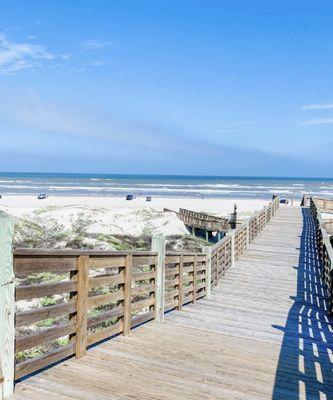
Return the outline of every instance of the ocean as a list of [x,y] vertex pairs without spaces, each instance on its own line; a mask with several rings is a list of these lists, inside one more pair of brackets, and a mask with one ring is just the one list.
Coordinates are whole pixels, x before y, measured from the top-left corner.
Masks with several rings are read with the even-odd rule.
[[290,197],[299,198],[305,193],[326,196],[333,196],[333,179],[322,178],[294,178],[242,177],[196,176],[176,176],[104,174],[75,174],[53,173],[0,173],[0,195],[17,194],[36,194],[43,192],[50,196],[62,195],[75,196],[124,196],[128,194],[139,195],[145,195],[161,197],[180,197],[233,198],[255,198],[270,199],[273,194]]

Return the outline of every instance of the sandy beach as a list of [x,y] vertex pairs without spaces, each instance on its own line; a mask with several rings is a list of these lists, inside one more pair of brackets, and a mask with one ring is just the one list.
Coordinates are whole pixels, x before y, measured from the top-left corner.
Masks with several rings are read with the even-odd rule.
[[36,196],[22,195],[5,195],[0,201],[0,209],[15,217],[16,227],[16,242],[20,244],[26,237],[37,238],[42,237],[41,241],[32,246],[47,245],[58,247],[67,247],[72,240],[78,245],[94,247],[105,241],[104,235],[131,236],[135,237],[162,234],[169,236],[178,235],[182,236],[188,234],[186,227],[174,212],[163,212],[164,207],[177,212],[181,208],[204,212],[219,216],[228,216],[233,210],[234,204],[237,204],[239,220],[245,219],[254,212],[262,208],[268,201],[257,199],[240,200],[224,199],[213,199],[153,197],[151,202],[147,202],[145,197],[138,197],[131,201],[127,201],[120,197],[107,197],[53,196],[39,201]]

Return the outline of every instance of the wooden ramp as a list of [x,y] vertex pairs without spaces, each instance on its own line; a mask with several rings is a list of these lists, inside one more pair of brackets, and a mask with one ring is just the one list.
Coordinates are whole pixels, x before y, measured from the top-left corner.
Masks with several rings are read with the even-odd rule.
[[279,210],[276,216],[222,280],[209,299],[204,299],[166,316],[165,323],[153,322],[137,328],[128,337],[120,336],[93,348],[81,359],[71,359],[17,384],[14,399],[46,399],[83,400],[138,399],[142,400],[169,399],[224,399],[228,400],[293,399],[333,399],[333,330],[325,313],[325,293],[321,283],[313,226],[308,209],[286,207]]

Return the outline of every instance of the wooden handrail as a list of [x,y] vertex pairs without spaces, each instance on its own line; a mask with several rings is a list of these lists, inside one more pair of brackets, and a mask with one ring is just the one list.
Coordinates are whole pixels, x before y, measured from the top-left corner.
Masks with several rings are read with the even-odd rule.
[[[175,309],[181,310],[184,305],[195,302],[210,295],[211,290],[246,249],[248,245],[248,237],[253,240],[273,217],[280,203],[277,197],[266,207],[245,223],[238,227],[204,253],[165,251],[161,241],[156,241],[152,251],[106,251],[84,250],[23,249],[16,248],[13,252],[13,270],[17,279],[16,292],[17,306],[20,301],[33,300],[34,307],[16,311],[16,325],[17,329],[15,379],[19,379],[72,355],[83,357],[87,347],[118,334],[129,334],[132,328],[153,319],[163,320],[162,315]],[[31,332],[31,326],[38,327]]]
[[316,231],[317,243],[319,250],[320,259],[322,266],[322,276],[325,284],[327,288],[329,298],[328,305],[328,314],[333,316],[333,251],[329,236],[324,226],[321,216],[321,210],[318,204],[317,199],[310,197],[310,208],[314,221],[316,227]]
[[178,218],[179,218],[183,221],[185,225],[200,229],[206,229],[214,231],[225,231],[229,229],[229,220],[226,218],[214,216],[204,213],[180,208],[177,214]]

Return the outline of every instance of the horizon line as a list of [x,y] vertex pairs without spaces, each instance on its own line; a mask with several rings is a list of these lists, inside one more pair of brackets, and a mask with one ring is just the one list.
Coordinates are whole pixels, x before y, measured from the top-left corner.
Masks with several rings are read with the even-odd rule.
[[148,177],[173,177],[204,178],[232,178],[237,179],[241,178],[248,179],[270,179],[309,180],[314,179],[333,180],[333,177],[322,177],[318,176],[314,177],[298,176],[286,176],[256,175],[223,175],[189,174],[154,174],[144,173],[140,174],[134,173],[113,173],[109,172],[105,173],[101,172],[96,173],[92,172],[49,172],[31,171],[27,172],[17,171],[0,171],[0,175],[13,174],[31,175],[35,174],[44,175],[80,175],[103,176],[109,175],[118,176]]

